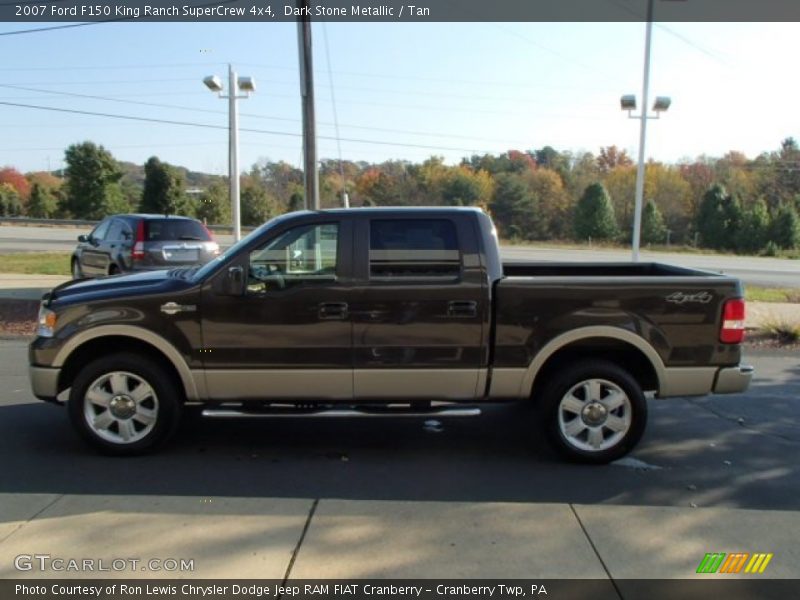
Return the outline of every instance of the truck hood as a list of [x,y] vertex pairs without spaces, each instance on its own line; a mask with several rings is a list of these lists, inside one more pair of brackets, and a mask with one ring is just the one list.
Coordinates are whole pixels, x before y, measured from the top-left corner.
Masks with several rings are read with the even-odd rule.
[[43,296],[43,300],[48,306],[51,302],[70,304],[113,297],[117,298],[173,291],[191,286],[190,282],[168,270],[159,270],[142,272],[126,275],[105,277],[97,279],[86,279],[70,281],[58,286]]

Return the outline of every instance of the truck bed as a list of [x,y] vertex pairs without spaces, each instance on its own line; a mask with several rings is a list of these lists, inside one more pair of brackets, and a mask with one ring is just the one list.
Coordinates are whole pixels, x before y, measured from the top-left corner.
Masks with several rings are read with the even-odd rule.
[[646,278],[659,277],[691,277],[714,276],[712,273],[665,264],[657,263],[561,263],[553,262],[503,261],[503,272],[508,277],[642,277]]

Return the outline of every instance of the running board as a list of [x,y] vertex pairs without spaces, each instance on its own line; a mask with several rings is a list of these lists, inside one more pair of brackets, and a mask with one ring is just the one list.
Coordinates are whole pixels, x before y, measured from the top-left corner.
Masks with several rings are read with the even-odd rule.
[[201,414],[205,417],[220,418],[273,418],[278,417],[301,418],[306,417],[325,418],[400,417],[472,417],[481,415],[480,407],[444,407],[418,410],[420,409],[393,409],[389,408],[359,409],[354,408],[342,409],[331,408],[309,409],[272,409],[256,410],[234,409],[204,409]]

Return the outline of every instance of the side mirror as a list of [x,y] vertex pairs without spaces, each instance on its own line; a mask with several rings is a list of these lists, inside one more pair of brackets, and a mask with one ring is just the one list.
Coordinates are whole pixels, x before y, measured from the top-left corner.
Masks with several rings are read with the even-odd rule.
[[90,238],[87,235],[83,234],[78,236],[77,240],[82,243],[88,243]]
[[245,289],[245,280],[243,267],[239,266],[232,266],[228,268],[225,282],[224,291],[225,295],[240,296],[244,295]]

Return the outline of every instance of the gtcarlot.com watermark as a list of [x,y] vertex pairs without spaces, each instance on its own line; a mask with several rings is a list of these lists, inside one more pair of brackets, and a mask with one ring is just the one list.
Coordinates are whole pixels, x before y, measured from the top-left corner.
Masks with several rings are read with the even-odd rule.
[[176,558],[150,558],[146,559],[129,557],[101,558],[81,558],[53,556],[49,554],[20,554],[15,557],[14,562],[15,570],[26,572],[84,572],[88,573],[105,572],[135,572],[140,571],[163,572],[193,572],[195,567],[194,559]]

